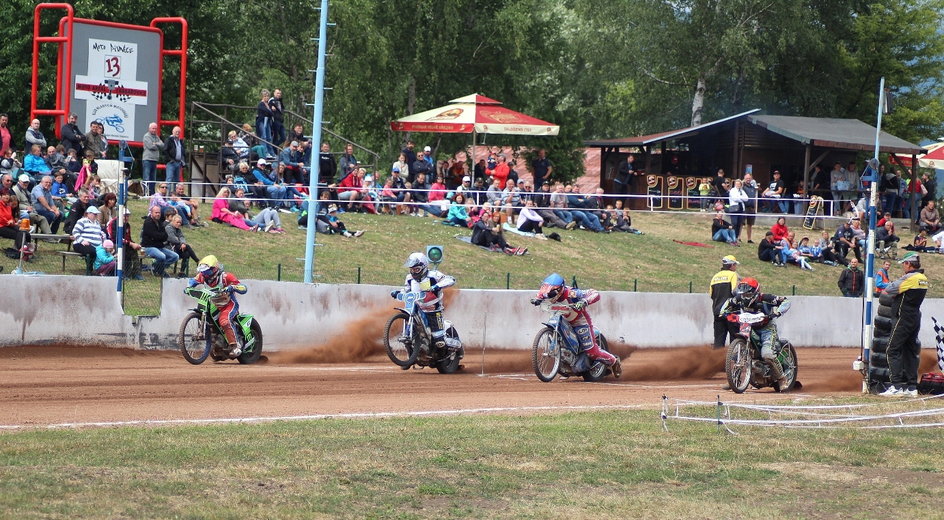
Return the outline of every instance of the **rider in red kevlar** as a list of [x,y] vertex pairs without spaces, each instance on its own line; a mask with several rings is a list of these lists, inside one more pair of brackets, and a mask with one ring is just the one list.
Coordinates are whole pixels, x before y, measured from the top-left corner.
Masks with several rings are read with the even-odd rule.
[[234,358],[239,356],[242,352],[241,347],[238,343],[233,321],[239,313],[239,306],[233,293],[246,294],[247,288],[232,273],[224,272],[222,266],[214,255],[209,255],[201,260],[197,268],[198,273],[189,282],[189,287],[204,284],[219,294],[210,300],[219,310],[218,321],[224,333],[231,351],[230,356]]
[[570,311],[560,316],[572,326],[582,347],[591,359],[598,361],[610,366],[614,376],[618,378],[621,374],[621,367],[619,358],[600,348],[596,341],[596,337],[587,307],[599,301],[601,296],[596,290],[592,289],[583,290],[566,286],[563,277],[555,272],[544,279],[536,297],[531,300],[532,305],[540,305],[542,301],[547,300],[566,303],[571,307]]

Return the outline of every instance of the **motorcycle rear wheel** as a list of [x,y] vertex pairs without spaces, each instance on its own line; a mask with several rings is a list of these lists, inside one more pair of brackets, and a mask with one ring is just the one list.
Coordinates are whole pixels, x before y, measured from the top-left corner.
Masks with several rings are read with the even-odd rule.
[[180,327],[178,337],[178,345],[184,358],[191,364],[198,365],[204,362],[209,355],[213,344],[213,329],[209,321],[203,322],[203,326],[201,331],[201,315],[197,312],[191,312],[185,318]]
[[533,342],[532,349],[532,366],[535,373],[539,380],[543,382],[550,382],[556,377],[560,369],[561,355],[560,349],[563,340],[557,332],[557,331],[550,328],[543,328],[536,336]]
[[[607,375],[609,368],[608,366],[602,363],[593,362],[595,367],[583,373],[582,376],[586,382],[597,382],[603,379]],[[600,333],[599,338],[599,347],[603,350],[609,352],[608,344],[604,336]]]
[[[436,364],[436,368],[439,373],[446,374],[455,373],[459,368],[461,360],[461,355],[462,351],[461,349],[454,352],[452,358],[446,358]],[[445,331],[447,338],[456,339],[458,340],[458,334],[454,327],[451,327]]]
[[782,392],[787,391],[793,387],[797,379],[798,367],[796,351],[792,345],[788,343],[785,347],[787,350],[786,362],[782,363],[783,374],[789,379],[787,385],[782,389],[777,382],[774,382],[773,387],[776,392]]
[[408,338],[404,335],[409,318],[408,314],[398,313],[390,318],[386,325],[384,335],[384,345],[387,353],[392,362],[401,367],[410,367],[415,363],[418,355],[419,349],[413,344],[414,338]]
[[237,359],[240,364],[253,364],[260,360],[263,347],[263,337],[261,327],[255,319],[253,319],[250,325],[255,341],[251,351],[242,353]]
[[739,394],[744,392],[750,384],[752,367],[752,359],[749,345],[744,338],[737,338],[729,344],[726,355],[725,368],[728,383],[732,391]]

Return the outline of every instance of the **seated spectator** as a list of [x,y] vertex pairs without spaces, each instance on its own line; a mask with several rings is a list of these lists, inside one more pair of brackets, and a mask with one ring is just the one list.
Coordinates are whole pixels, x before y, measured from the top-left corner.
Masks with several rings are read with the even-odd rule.
[[244,219],[245,224],[258,230],[275,234],[279,234],[284,233],[278,211],[270,207],[261,208],[257,215],[253,217],[249,210],[249,203],[245,196],[245,191],[240,188],[236,190],[234,198],[230,199],[228,207],[229,210],[238,214]]
[[96,204],[100,204],[100,199],[103,193],[102,190],[100,177],[94,174],[89,176],[85,187],[89,192],[91,202],[92,201]]
[[49,146],[44,160],[48,164],[51,171],[55,172],[66,167],[65,149],[62,144],[55,146]]
[[163,278],[170,278],[165,269],[179,260],[179,255],[169,248],[167,231],[165,225],[165,218],[159,206],[152,206],[149,211],[149,215],[143,223],[141,235],[141,244],[147,256],[153,259],[152,264],[152,272],[155,276]]
[[[77,221],[72,231],[72,250],[86,257],[88,267],[91,268],[97,253],[96,249],[105,239],[105,235],[99,223],[98,219],[99,211],[97,207],[90,205],[85,211],[84,216]],[[90,269],[87,269],[87,274],[91,274]]]
[[124,251],[123,266],[123,276],[125,279],[132,278],[136,280],[143,280],[141,273],[141,256],[143,256],[143,249],[140,244],[132,240],[132,232],[129,221],[131,213],[129,209],[125,206],[122,221],[122,236],[120,242],[117,235],[118,225],[117,218],[111,220],[107,226],[107,236],[114,242],[123,244]]
[[533,232],[535,237],[544,240],[548,240],[543,233],[542,225],[544,221],[534,209],[534,202],[530,199],[525,202],[525,206],[521,210],[518,215],[517,222],[517,229],[522,232]]
[[847,268],[843,270],[837,282],[837,284],[841,291],[844,297],[862,297],[864,290],[864,273],[859,267],[859,259],[851,259]]
[[446,219],[441,222],[444,224],[459,227],[468,227],[469,223],[469,216],[465,204],[465,198],[461,192],[454,195],[450,204]]
[[[552,207],[551,200],[552,195],[550,192],[551,187],[549,183],[543,183],[533,197],[535,204],[534,210],[545,220],[545,227],[555,227],[563,229],[567,227],[567,222],[560,218],[554,211]],[[463,185],[467,184],[464,181]]]
[[830,237],[829,232],[823,229],[820,239],[816,241],[814,245],[820,249],[823,263],[827,265],[835,266],[838,265],[847,265],[848,262],[840,253],[836,246],[836,241]]
[[833,239],[835,243],[835,248],[839,251],[842,258],[845,259],[848,255],[849,251],[853,250],[856,258],[861,260],[861,253],[859,249],[858,241],[854,232],[852,222],[854,221],[848,220],[838,227]]
[[94,274],[101,276],[114,276],[116,267],[116,259],[114,255],[115,249],[114,243],[106,238],[101,244],[96,247],[96,256],[93,265]]
[[155,192],[149,199],[148,209],[156,206],[162,209],[170,206],[170,202],[167,198],[167,189],[168,187],[166,182],[159,182]]
[[398,209],[396,204],[397,200],[397,195],[394,190],[393,185],[394,181],[392,175],[386,179],[378,197],[378,201],[380,202],[378,212],[385,214],[398,214]]
[[399,204],[393,206],[395,215],[411,213],[409,203],[412,202],[412,196],[410,192],[407,188],[405,177],[402,171],[394,164],[390,177],[391,181],[391,188],[395,196],[396,200]]
[[85,211],[90,204],[91,203],[88,191],[83,188],[78,191],[76,200],[72,203],[69,215],[66,220],[63,228],[65,233],[71,233],[74,225],[84,215]]
[[33,189],[31,192],[31,199],[32,205],[35,211],[44,217],[49,224],[51,233],[56,234],[63,219],[62,213],[54,201],[51,189],[52,185],[52,177],[46,174]]
[[171,199],[172,205],[179,206],[185,206],[187,210],[187,215],[189,218],[191,224],[196,226],[205,225],[205,223],[201,221],[199,213],[200,202],[195,198],[188,196],[186,190],[184,183],[179,183],[175,185],[174,194]]
[[363,209],[372,214],[376,214],[376,210],[372,204],[360,206],[354,206],[355,202],[370,198],[363,185],[363,179],[367,171],[363,168],[357,168],[345,177],[338,186],[338,196],[339,200],[349,203],[348,210]]
[[801,257],[803,257],[809,262],[823,262],[822,249],[816,245],[810,243],[809,237],[802,237],[799,242],[797,249]]
[[11,149],[9,148],[3,152],[3,157],[0,161],[0,174],[10,175],[12,178],[16,178],[21,174],[22,164],[16,157],[16,153]]
[[292,141],[289,146],[282,149],[279,156],[280,164],[284,166],[284,181],[288,184],[305,183],[308,168],[302,161],[302,154],[299,148],[299,143],[296,141]]
[[23,242],[16,240],[21,237],[18,236],[20,221],[14,210],[14,205],[15,199],[8,188],[0,188],[0,237],[9,239],[14,241],[14,248],[18,250],[23,246]]
[[781,259],[781,266],[786,265],[787,262],[797,264],[801,269],[813,271],[814,269],[809,264],[807,258],[801,254],[795,239],[795,232],[791,232],[781,240],[782,247],[780,251]]
[[598,217],[591,212],[583,211],[583,205],[586,197],[579,193],[574,191],[573,185],[564,185],[564,193],[566,196],[567,206],[573,219],[578,222],[580,227],[594,232],[603,232],[605,231],[600,222]]
[[53,183],[51,189],[52,194],[57,206],[61,209],[63,208],[63,200],[69,196],[70,190],[66,182],[67,172],[63,169],[61,169],[53,175]]
[[895,233],[894,223],[889,219],[882,227],[876,229],[875,241],[876,245],[876,252],[882,258],[886,257],[897,258],[897,249],[900,239]]
[[889,211],[885,211],[882,217],[876,223],[876,229],[877,229],[884,226],[885,222],[893,220],[890,212]]
[[[234,148],[232,140],[226,140],[220,150],[220,169],[221,173],[235,173],[241,160],[239,153]],[[235,137],[235,130],[229,134]]]
[[778,217],[776,223],[771,227],[771,231],[775,240],[781,240],[789,234],[789,230],[785,222],[785,217]]
[[105,229],[109,222],[118,215],[117,200],[117,196],[113,193],[107,193],[102,198],[102,204],[98,208],[100,212],[99,218],[99,222],[103,229]]
[[247,224],[244,218],[238,213],[229,209],[229,200],[231,196],[230,188],[222,187],[214,200],[211,216],[211,219],[215,222],[226,224],[247,231],[256,231],[259,227]]
[[344,224],[338,217],[338,209],[337,204],[319,204],[319,211],[317,220],[325,224],[323,233],[330,234],[339,234],[345,237],[361,237],[365,232],[364,230],[357,230],[353,232],[349,231]]
[[501,224],[496,222],[492,219],[493,213],[492,209],[490,205],[486,205],[473,226],[472,231],[471,243],[483,247],[487,247],[493,251],[500,251],[510,255],[522,255],[527,252],[527,248],[518,248],[511,246],[505,241],[502,230]]
[[764,238],[758,244],[758,258],[762,261],[768,261],[776,266],[780,266],[780,250],[782,247],[779,240],[775,240],[772,231],[767,231]]
[[[52,234],[49,222],[43,215],[38,212],[36,207],[32,204],[32,194],[29,188],[31,180],[29,176],[25,174],[21,174],[18,178],[18,183],[12,188],[12,192],[17,201],[19,208],[19,218],[29,218],[31,224],[39,229],[42,234]],[[76,218],[76,221],[83,215],[79,214]]]
[[499,185],[501,181],[494,178],[491,184],[486,191],[486,201],[495,207],[500,207],[502,204],[503,186]]
[[929,237],[927,235],[927,231],[922,229],[914,238],[913,243],[904,247],[905,250],[908,250],[922,252],[939,252],[939,246],[929,241]]
[[77,190],[87,186],[89,175],[97,174],[98,166],[96,162],[96,154],[91,150],[87,150],[85,160],[83,161],[75,182],[75,189]]
[[713,220],[711,229],[713,241],[725,242],[731,245],[739,246],[739,244],[735,235],[734,228],[728,221],[724,220],[724,212],[719,211]]
[[412,200],[416,203],[413,208],[413,215],[418,216],[424,216],[428,213],[437,217],[443,217],[445,213],[440,206],[429,203],[429,195],[431,190],[431,186],[427,180],[427,174],[421,171],[416,174],[412,187],[411,194]]
[[187,242],[182,230],[183,218],[179,215],[174,215],[168,219],[165,225],[165,229],[168,239],[168,246],[177,254],[181,261],[178,271],[178,278],[187,277],[189,272],[189,263],[192,259],[196,265],[199,261],[199,257],[194,251],[190,244]]
[[242,136],[238,135],[236,130],[232,130],[228,132],[227,141],[232,147],[233,150],[237,156],[236,162],[247,161],[249,157],[249,151],[250,145],[244,139]]
[[285,209],[286,212],[291,210],[285,208],[283,204],[287,194],[287,188],[283,184],[279,183],[276,175],[268,173],[268,164],[265,159],[259,158],[256,163],[256,167],[252,169],[252,174],[255,180],[256,186],[264,186],[265,193],[262,197],[266,201],[265,205],[278,209]]
[[37,179],[44,175],[51,173],[51,169],[42,156],[42,148],[38,145],[33,145],[30,150],[29,154],[25,156],[24,161],[23,169],[36,179]]
[[555,183],[553,191],[550,196],[550,207],[556,216],[565,223],[565,229],[570,230],[576,227],[578,223],[571,212],[567,210],[567,198],[564,189],[564,185],[559,182]]
[[931,236],[941,230],[940,220],[940,216],[936,208],[935,200],[930,200],[920,213],[920,229],[926,229]]
[[617,217],[616,224],[614,228],[614,231],[628,232],[629,233],[640,235],[644,234],[643,232],[633,227],[632,226],[632,218],[630,213],[630,209],[626,208],[621,210],[617,209]]

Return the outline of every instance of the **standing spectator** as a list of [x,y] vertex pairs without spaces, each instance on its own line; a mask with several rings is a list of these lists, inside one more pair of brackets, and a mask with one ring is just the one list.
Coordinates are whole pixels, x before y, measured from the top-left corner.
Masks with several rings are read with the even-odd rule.
[[492,170],[491,177],[501,180],[501,185],[505,186],[510,175],[510,168],[504,155],[499,155],[497,158],[497,163]]
[[93,265],[94,274],[101,276],[111,276],[115,275],[116,261],[114,254],[115,248],[113,241],[106,239],[96,247],[96,256]]
[[833,215],[841,214],[844,202],[847,198],[846,193],[850,186],[846,171],[842,167],[840,162],[836,161],[830,174],[830,185],[833,202],[834,200],[833,211]]
[[814,167],[814,171],[811,177],[811,183],[812,187],[810,194],[820,196],[825,200],[830,198],[830,181],[829,174],[823,170],[822,166],[818,164]]
[[711,184],[718,198],[718,201],[722,202],[728,199],[730,186],[726,177],[723,169],[717,169],[716,176],[712,179]]
[[199,257],[194,251],[190,244],[188,244],[181,228],[183,223],[183,218],[179,215],[173,215],[165,225],[165,229],[168,239],[168,246],[180,257],[180,265],[178,269],[178,278],[187,277],[189,272],[189,263],[191,259],[196,263],[199,263]]
[[159,133],[159,128],[156,122],[149,123],[147,134],[146,132],[142,139],[143,150],[142,155],[142,174],[145,192],[146,196],[154,192],[154,184],[156,180],[157,165],[160,158],[161,152],[164,148],[164,144],[161,139]]
[[[408,140],[405,147],[401,152],[404,156],[407,163],[409,165],[413,164],[416,160],[417,156],[414,150],[415,144],[413,140]],[[406,177],[409,173],[401,168],[401,173]]]
[[883,263],[881,268],[876,271],[875,276],[875,286],[874,295],[877,297],[881,295],[890,283],[889,270],[891,266],[891,262],[886,259]]
[[11,150],[12,140],[12,135],[8,126],[9,118],[7,113],[0,113],[0,155],[5,155],[8,150]]
[[722,258],[721,270],[714,275],[711,279],[708,292],[712,302],[713,330],[713,348],[718,349],[723,348],[727,343],[728,336],[733,338],[737,331],[731,323],[727,321],[726,317],[721,315],[721,310],[727,300],[732,297],[734,290],[738,284],[739,278],[736,272],[736,268],[739,263],[733,255],[728,255]]
[[416,154],[416,160],[411,165],[408,173],[406,177],[406,182],[413,184],[418,174],[423,173],[428,178],[433,170],[432,165],[426,161],[426,153],[421,151]]
[[617,195],[636,195],[636,189],[637,179],[640,173],[635,164],[635,155],[629,154],[625,159],[618,164],[616,176],[614,178],[614,188]]
[[142,228],[141,237],[141,244],[147,256],[152,258],[152,272],[156,277],[170,278],[165,269],[179,260],[179,256],[168,247],[168,237],[162,212],[159,206],[152,206]]
[[891,386],[881,396],[917,396],[916,389],[921,348],[917,342],[921,320],[920,308],[929,287],[929,282],[921,267],[919,254],[911,252],[905,255],[899,263],[903,265],[904,275],[886,288],[885,293],[894,298],[892,306],[893,322],[886,352],[889,366]]
[[105,158],[108,146],[107,139],[104,134],[104,127],[100,121],[91,121],[89,131],[85,137],[84,147],[86,153],[91,152],[95,158]]
[[[534,181],[534,189],[539,190],[545,184],[550,183],[554,168],[554,164],[546,155],[546,150],[542,148],[537,151],[537,156],[530,161],[530,168]],[[633,157],[631,153],[626,159],[631,163],[629,157]]]
[[763,193],[763,197],[771,200],[767,201],[767,210],[772,213],[778,208],[780,213],[787,213],[787,203],[782,199],[785,195],[785,188],[784,183],[781,179],[781,175],[779,170],[774,170],[772,174],[772,179],[768,187]]
[[269,105],[270,93],[268,89],[261,89],[261,99],[257,106],[257,112],[255,122],[256,133],[269,155],[274,155],[274,149],[272,146],[272,130],[273,112]]
[[337,182],[341,182],[357,168],[358,161],[354,155],[354,149],[352,144],[349,143],[345,145],[345,151],[338,162],[338,175]]
[[77,124],[77,114],[73,112],[69,114],[67,123],[62,126],[61,131],[61,143],[67,152],[71,149],[75,150],[78,156],[81,156],[83,152],[83,143],[86,135],[82,132]]
[[718,212],[712,222],[712,241],[725,242],[732,245],[738,245],[737,239],[732,225],[724,219],[724,212]]
[[326,185],[335,182],[338,166],[333,154],[330,151],[330,144],[327,142],[322,142],[319,155],[319,174],[318,183]]
[[31,150],[34,145],[39,145],[40,149],[44,149],[47,145],[46,139],[40,129],[40,121],[37,119],[32,119],[30,126],[25,133],[24,150]]
[[864,290],[864,275],[863,271],[859,269],[859,259],[851,259],[847,268],[843,270],[837,283],[844,297],[862,297]]
[[164,181],[171,187],[176,183],[182,181],[182,169],[186,159],[186,152],[183,140],[181,136],[181,128],[178,126],[173,126],[172,133],[164,143],[164,150],[167,160],[165,167],[166,176]]
[[72,250],[86,257],[87,265],[87,275],[92,273],[90,272],[97,254],[96,248],[104,241],[105,235],[98,221],[99,209],[93,205],[91,205],[86,209],[83,217],[79,219],[72,230]]
[[736,236],[739,240],[741,228],[744,221],[743,216],[746,210],[746,205],[751,200],[743,189],[743,181],[739,179],[735,179],[734,185],[729,192],[728,196],[729,202],[728,211],[731,216],[732,223]]
[[756,214],[758,213],[759,203],[758,198],[759,188],[751,173],[746,173],[743,178],[742,183],[742,188],[744,192],[749,198],[748,202],[744,203],[745,213],[742,224],[746,226],[747,243],[753,244],[752,235],[753,228],[756,222]]
[[284,124],[284,106],[282,100],[282,91],[276,87],[273,92],[273,97],[268,100],[268,105],[272,113],[272,122],[271,127],[272,141],[279,146],[283,146],[286,141],[286,134]]

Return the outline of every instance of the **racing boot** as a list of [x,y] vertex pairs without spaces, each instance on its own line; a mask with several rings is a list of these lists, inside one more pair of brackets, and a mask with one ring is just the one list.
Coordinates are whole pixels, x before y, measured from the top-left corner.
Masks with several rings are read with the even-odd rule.
[[614,378],[620,378],[621,374],[622,374],[621,363],[620,359],[617,356],[615,361],[610,367],[613,374]]
[[789,382],[787,377],[783,373],[782,367],[780,363],[777,359],[767,361],[770,368],[771,379],[775,381],[780,391],[788,391],[787,387]]
[[238,338],[235,344],[230,344],[230,357],[234,359],[238,357],[242,354],[241,342]]

